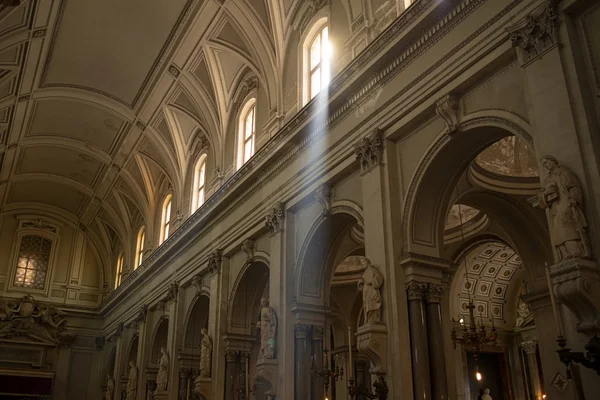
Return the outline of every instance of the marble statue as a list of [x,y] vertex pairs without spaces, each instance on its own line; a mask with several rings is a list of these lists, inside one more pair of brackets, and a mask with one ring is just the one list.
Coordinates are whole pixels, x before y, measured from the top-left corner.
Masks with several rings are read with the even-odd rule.
[[277,332],[277,317],[274,309],[270,307],[268,298],[261,298],[261,307],[260,318],[257,325],[260,330],[261,340],[260,348],[258,358],[261,359],[275,359],[275,340]]
[[126,400],[136,400],[137,392],[138,369],[133,361],[130,361],[129,365],[130,365],[128,380],[126,388]]
[[380,293],[380,289],[383,283],[383,277],[367,258],[362,258],[361,263],[365,270],[362,276],[358,282],[358,290],[362,290],[365,323],[381,322],[381,308],[382,302]]
[[531,316],[531,312],[528,305],[523,301],[520,298],[517,310],[517,312],[516,327],[520,327],[523,326],[526,321],[527,317]]
[[207,378],[211,376],[211,367],[212,349],[213,343],[206,329],[202,327],[201,332],[202,335],[201,344],[200,373],[200,377],[205,377]]
[[113,378],[109,375],[107,375],[107,379],[105,395],[105,400],[113,400],[114,393],[115,389],[115,383]]
[[0,297],[0,338],[9,338],[21,336],[27,336],[33,339],[54,343],[58,343],[66,329],[66,320],[61,312],[57,308],[39,303],[30,295],[26,295],[14,303],[9,303]]
[[163,347],[161,349],[161,357],[159,361],[159,368],[156,379],[157,385],[157,391],[166,391],[168,382],[169,367],[170,363],[170,358],[167,349]]
[[569,170],[558,163],[557,159],[548,155],[541,158],[541,164],[548,171],[548,175],[542,184],[542,189],[539,195],[540,207],[549,210],[549,223],[551,242],[555,250],[556,262],[571,258],[589,258],[590,254],[586,230],[587,224],[585,216],[582,209],[583,197],[581,186],[577,177]]
[[482,396],[482,400],[492,400],[492,397],[490,395],[490,389],[486,388],[484,391],[484,394]]

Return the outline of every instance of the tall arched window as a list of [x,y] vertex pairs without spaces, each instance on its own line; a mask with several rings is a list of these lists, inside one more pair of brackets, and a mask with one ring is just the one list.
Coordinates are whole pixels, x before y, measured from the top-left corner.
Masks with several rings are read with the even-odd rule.
[[143,256],[145,241],[145,227],[142,226],[139,231],[137,239],[136,248],[136,258],[134,266],[134,269],[136,269],[142,264],[143,260]]
[[204,203],[205,199],[206,172],[206,155],[202,155],[196,164],[194,175],[193,195],[192,208],[192,212],[196,211]]
[[122,276],[123,270],[124,258],[123,254],[120,254],[117,260],[117,264],[115,282],[115,288],[117,288],[121,283]]
[[245,106],[242,109],[240,114],[238,148],[238,168],[248,161],[254,154],[255,144],[255,138],[256,100],[253,98],[246,102]]
[[322,90],[327,87],[330,81],[330,60],[331,52],[327,20],[323,18],[314,24],[307,37],[304,43],[304,97],[304,104],[312,99]]
[[160,243],[162,244],[164,241],[168,239],[170,231],[171,225],[171,212],[172,196],[168,195],[165,199],[162,210],[161,227]]

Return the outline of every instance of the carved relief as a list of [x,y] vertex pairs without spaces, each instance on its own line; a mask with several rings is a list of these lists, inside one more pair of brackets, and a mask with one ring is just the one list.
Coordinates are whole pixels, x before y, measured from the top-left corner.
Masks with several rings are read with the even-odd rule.
[[452,94],[447,94],[436,102],[436,113],[445,121],[446,127],[446,134],[451,135],[457,132],[459,128],[458,113],[458,102],[456,96]]
[[139,323],[144,322],[146,321],[148,306],[144,304],[144,305],[141,306],[135,319],[135,321]]
[[442,295],[444,291],[444,285],[429,284],[425,293],[424,292],[425,299],[427,303],[439,303],[441,299]]
[[517,311],[517,315],[516,323],[515,327],[520,327],[525,325],[526,321],[530,319],[529,317],[531,316],[531,312],[528,305],[521,299],[519,299]]
[[0,296],[0,338],[10,339],[16,337],[25,336],[35,340],[57,344],[61,342],[62,336],[66,329],[66,321],[62,313],[54,307],[46,305],[36,302],[32,296],[26,295],[15,303],[8,303]]
[[556,8],[557,0],[548,0],[541,10],[534,14],[528,15],[523,23],[511,32],[510,36],[513,46],[517,46],[523,49],[523,62],[527,63],[535,59],[557,44],[557,36],[558,16]]
[[521,343],[521,347],[522,347],[526,354],[536,354],[538,342],[534,340],[529,340],[531,341],[526,341]]
[[361,260],[362,267],[364,268],[364,272],[357,285],[359,291],[362,291],[363,306],[364,310],[365,324],[376,323],[381,322],[381,311],[382,301],[380,291],[380,289],[383,284],[383,275],[371,264],[370,260],[364,257]]
[[208,269],[211,274],[215,274],[220,272],[222,264],[222,249],[218,249],[211,253],[208,259]]
[[300,339],[305,339],[309,336],[311,329],[310,325],[302,324],[298,324],[294,325],[294,330],[295,338]]
[[428,287],[427,284],[415,281],[411,281],[407,286],[406,290],[408,295],[408,299],[411,300],[423,300]]
[[273,234],[282,230],[284,221],[284,210],[283,203],[280,203],[274,207],[269,211],[265,217],[265,222],[267,227],[270,231]]
[[169,286],[167,290],[166,300],[169,301],[176,301],[179,290],[179,286],[178,282],[172,282]]
[[355,145],[355,154],[360,163],[362,172],[365,173],[381,163],[383,154],[383,142],[381,129],[376,129],[374,133],[362,139],[359,143]]
[[247,261],[251,261],[254,257],[255,249],[255,241],[252,239],[245,239],[241,246],[242,251],[247,255],[246,259]]
[[541,158],[541,163],[548,172],[547,177],[543,180],[542,189],[539,195],[540,207],[548,210],[551,242],[554,248],[556,262],[571,258],[581,258],[586,259],[590,257],[587,229],[587,222],[583,210],[583,194],[579,180],[569,169],[560,165],[557,159],[548,155]]
[[331,212],[332,205],[331,192],[331,188],[327,185],[323,185],[315,191],[315,199],[318,201],[322,208],[321,216],[325,219]]
[[258,88],[259,81],[257,77],[250,77],[243,82],[239,86],[237,98],[239,104],[243,102],[248,96],[251,93]]

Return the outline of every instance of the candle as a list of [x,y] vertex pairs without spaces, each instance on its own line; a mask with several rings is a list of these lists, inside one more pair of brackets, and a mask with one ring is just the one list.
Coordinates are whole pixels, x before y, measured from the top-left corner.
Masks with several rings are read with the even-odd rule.
[[561,320],[559,311],[557,306],[550,274],[550,267],[549,269],[546,262],[545,265],[545,269],[547,281],[549,287],[550,293],[550,297],[553,310],[556,324],[558,331],[559,336],[563,337],[563,332]]
[[246,395],[246,399],[249,399],[249,362],[248,358],[250,357],[246,357],[246,385],[245,389]]
[[352,350],[351,330],[350,326],[349,328],[348,326],[348,340],[349,360],[349,373],[349,378],[352,378],[353,376],[353,369]]

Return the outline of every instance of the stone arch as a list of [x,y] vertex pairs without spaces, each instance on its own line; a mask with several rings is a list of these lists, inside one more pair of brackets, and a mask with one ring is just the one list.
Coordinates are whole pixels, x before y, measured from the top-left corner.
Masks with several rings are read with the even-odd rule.
[[137,365],[138,346],[139,342],[139,336],[136,334],[131,340],[129,346],[127,354],[127,365],[129,365],[129,362],[133,362]]
[[194,299],[186,317],[186,325],[184,337],[184,347],[193,349],[200,346],[200,332],[202,328],[208,328],[210,298],[206,293],[202,293]]
[[414,174],[408,189],[403,212],[403,249],[408,252],[422,253],[439,256],[443,242],[444,224],[453,190],[465,171],[478,154],[493,143],[509,135],[518,136],[533,147],[533,143],[527,123],[513,116],[481,115],[475,113],[461,123],[460,130],[451,136],[445,133],[440,134],[423,157]]
[[269,293],[269,278],[270,274],[269,267],[265,262],[259,261],[253,261],[245,263],[238,275],[231,294],[227,316],[227,330],[231,333],[237,333],[249,335],[256,335],[256,322],[260,306],[261,298]]
[[[296,268],[295,279],[296,284],[295,295],[298,303],[302,303],[326,307],[329,301],[329,283],[333,275],[336,259],[340,257],[339,251],[345,252],[339,248],[342,241],[346,234],[350,234],[353,228],[357,227],[362,230],[362,216],[358,207],[352,207],[345,203],[335,205],[328,215],[321,215],[314,221],[300,250]],[[346,256],[363,244],[356,243],[355,249],[346,249]]]
[[154,364],[158,362],[161,353],[160,352],[161,347],[167,347],[168,333],[168,328],[169,322],[168,318],[161,318],[158,323],[153,334],[151,343],[152,343],[151,353],[150,360],[150,364]]

